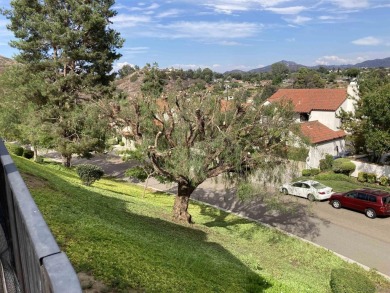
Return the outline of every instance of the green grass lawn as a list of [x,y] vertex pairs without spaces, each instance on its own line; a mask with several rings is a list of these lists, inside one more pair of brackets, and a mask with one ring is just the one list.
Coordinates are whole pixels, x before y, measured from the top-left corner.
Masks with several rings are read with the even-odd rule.
[[189,210],[197,224],[178,224],[170,220],[174,197],[158,192],[147,192],[143,198],[143,188],[126,183],[105,179],[96,182],[90,187],[81,185],[75,172],[54,164],[37,164],[20,157],[14,157],[14,161],[24,177],[35,200],[59,244],[68,256],[77,272],[87,272],[110,287],[115,292],[295,292],[331,292],[329,283],[331,272],[343,268],[368,276],[381,290],[390,290],[390,284],[373,271],[367,272],[356,265],[348,264],[327,250],[319,248],[269,228],[199,203],[191,203]]

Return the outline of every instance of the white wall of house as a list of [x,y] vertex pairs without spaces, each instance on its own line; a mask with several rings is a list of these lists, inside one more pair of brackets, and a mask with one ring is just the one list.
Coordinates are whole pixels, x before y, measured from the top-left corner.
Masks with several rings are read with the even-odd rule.
[[308,156],[306,160],[307,168],[319,168],[319,161],[324,158],[325,158],[326,153],[327,154],[333,155],[331,156],[337,155],[337,151],[340,152],[344,150],[345,148],[345,140],[343,139],[338,139],[328,142],[321,143],[310,147]]
[[329,128],[335,131],[339,130],[340,123],[340,119],[336,118],[336,115],[334,111],[312,111],[310,115],[310,117],[309,121],[315,121],[317,120]]

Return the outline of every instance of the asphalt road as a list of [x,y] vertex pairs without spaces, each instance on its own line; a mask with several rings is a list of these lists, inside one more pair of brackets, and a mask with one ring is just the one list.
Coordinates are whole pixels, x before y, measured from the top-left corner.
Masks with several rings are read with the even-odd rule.
[[[390,217],[384,218],[369,219],[364,214],[344,209],[335,209],[326,202],[310,202],[306,199],[278,194],[277,201],[293,209],[288,212],[267,209],[263,201],[259,199],[248,202],[237,200],[233,189],[226,189],[224,185],[216,183],[212,180],[207,180],[195,190],[191,198],[197,200],[278,228],[319,245],[359,263],[376,270],[390,277]],[[130,163],[123,162],[115,155],[99,155],[91,160],[79,159],[74,160],[74,164],[89,162],[103,167],[105,174],[123,179],[125,170],[130,167]],[[151,179],[148,186],[155,189],[175,193],[177,189],[175,185],[163,185]]]

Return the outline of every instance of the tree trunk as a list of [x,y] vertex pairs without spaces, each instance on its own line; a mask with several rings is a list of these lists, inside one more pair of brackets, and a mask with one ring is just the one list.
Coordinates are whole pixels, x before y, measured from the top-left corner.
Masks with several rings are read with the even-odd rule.
[[70,155],[62,155],[62,161],[64,166],[68,168],[72,167],[71,166],[71,160],[72,156]]
[[178,192],[175,198],[175,200],[173,210],[173,214],[174,220],[179,221],[183,221],[188,223],[192,223],[191,216],[188,212],[188,208],[189,202],[190,197],[195,188],[184,183],[179,183],[178,186]]

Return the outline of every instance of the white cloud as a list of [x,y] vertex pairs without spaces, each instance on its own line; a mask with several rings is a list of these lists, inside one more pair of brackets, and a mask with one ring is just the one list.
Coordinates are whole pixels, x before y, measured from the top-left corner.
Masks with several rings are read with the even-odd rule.
[[311,20],[312,20],[312,18],[303,16],[299,16],[299,15],[294,18],[285,18],[285,21],[298,25],[301,25]]
[[369,1],[367,0],[331,0],[332,3],[342,8],[352,9],[357,8],[365,8],[369,7]]
[[379,45],[383,43],[383,41],[377,38],[371,36],[359,39],[352,41],[352,43],[356,45],[373,46]]
[[148,50],[149,52],[149,47],[128,47],[123,50],[127,53],[131,54],[135,54],[146,53]]
[[170,31],[166,33],[161,37],[182,38],[190,38],[207,40],[224,39],[230,39],[250,37],[254,35],[262,29],[262,25],[251,23],[244,22],[240,23],[234,22],[188,22],[180,21],[182,22],[177,22],[166,25],[160,25],[159,28],[163,31]]
[[291,7],[286,7],[280,8],[274,7],[268,8],[265,10],[268,10],[278,14],[298,14],[307,9],[303,6],[293,6]]
[[148,16],[140,16],[121,14],[119,14],[110,19],[115,27],[125,28],[128,27],[133,27],[138,25],[142,23],[147,23],[151,21],[151,18]]
[[334,56],[325,56],[318,58],[315,62],[316,64],[321,65],[338,65],[347,64],[352,61],[347,59],[346,59],[336,56],[332,55]]
[[184,12],[183,11],[178,9],[171,9],[167,10],[156,15],[156,17],[160,18],[173,17],[179,16],[179,15]]

